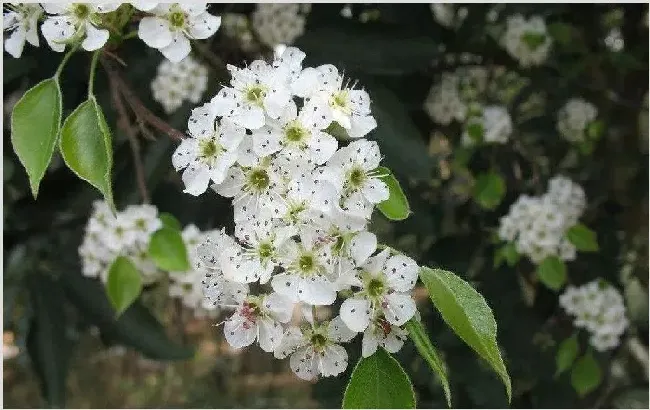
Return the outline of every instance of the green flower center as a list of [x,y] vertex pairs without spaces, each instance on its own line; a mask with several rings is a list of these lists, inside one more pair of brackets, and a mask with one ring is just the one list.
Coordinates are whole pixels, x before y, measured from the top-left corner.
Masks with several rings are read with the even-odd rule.
[[306,137],[307,133],[305,129],[301,127],[297,122],[292,122],[285,130],[285,137],[288,142],[297,143],[301,142]]
[[256,190],[261,191],[267,188],[270,183],[270,179],[266,171],[262,169],[255,169],[250,172],[248,178],[249,186]]
[[361,168],[359,167],[355,167],[350,171],[347,179],[348,179],[350,185],[355,188],[361,187],[365,181],[366,177],[365,171]]
[[326,346],[327,342],[327,338],[323,335],[319,333],[314,333],[311,337],[310,339],[311,343],[314,348],[323,348]]
[[376,297],[381,295],[384,293],[385,287],[384,283],[381,280],[377,279],[371,279],[368,284],[367,287],[368,294],[372,297]]
[[313,256],[310,254],[304,254],[298,258],[298,265],[299,269],[303,272],[310,272],[314,269],[316,264],[315,263]]
[[255,105],[262,106],[264,97],[266,93],[265,92],[264,88],[258,85],[254,85],[256,86],[249,87],[246,92],[246,100],[250,103]]
[[266,259],[271,257],[273,253],[273,247],[271,244],[267,243],[263,243],[259,245],[258,249],[258,253],[261,259]]
[[175,28],[180,28],[184,27],[185,23],[185,16],[183,12],[177,11],[171,13],[168,18],[171,25]]
[[142,218],[138,218],[135,222],[135,226],[140,230],[143,230],[143,232],[146,228],[146,221]]
[[341,252],[345,244],[345,238],[341,235],[336,238],[336,241],[333,247],[334,252],[338,254],[339,253]]
[[216,157],[221,151],[221,146],[215,142],[217,141],[210,139],[208,140],[201,140],[199,143],[199,156],[204,159],[210,159]]
[[191,291],[193,287],[191,283],[184,283],[182,286],[183,291],[185,292],[189,292]]
[[342,90],[332,96],[330,103],[333,107],[344,111],[345,112],[349,112],[350,108],[348,104],[349,99],[347,90]]
[[73,12],[76,18],[80,20],[84,20],[89,16],[90,12],[90,10],[88,6],[84,4],[75,4],[73,7]]
[[532,51],[536,50],[539,47],[546,41],[546,35],[544,34],[532,32],[528,32],[523,34],[522,39],[527,44],[528,48]]

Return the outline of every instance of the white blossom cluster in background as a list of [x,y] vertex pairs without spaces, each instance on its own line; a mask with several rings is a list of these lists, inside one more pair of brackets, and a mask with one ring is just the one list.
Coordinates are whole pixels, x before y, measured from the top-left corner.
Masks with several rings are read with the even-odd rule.
[[233,39],[237,40],[242,50],[248,51],[252,49],[254,44],[254,37],[249,19],[245,14],[233,13],[225,13],[222,17],[222,30],[225,35]]
[[305,3],[260,3],[251,16],[252,26],[261,41],[272,48],[279,44],[291,45],[299,37],[304,33],[307,17],[311,9],[311,4]]
[[[110,266],[118,256],[128,257],[140,273],[144,284],[149,284],[159,281],[166,273],[159,270],[148,255],[148,248],[151,235],[163,226],[154,205],[132,205],[114,215],[105,201],[96,201],[93,205],[93,210],[87,223],[83,240],[79,250],[83,274],[88,277],[97,278],[106,283]],[[187,272],[169,272],[171,283],[169,296],[181,298],[184,305],[193,310],[198,317],[218,312],[214,305],[205,303],[200,282],[205,274],[205,269],[197,262],[196,245],[212,232],[202,232],[192,225],[188,225],[182,234],[188,253],[191,269]]]
[[[63,52],[69,46],[78,42],[85,51],[93,51],[102,48],[109,39],[110,22],[106,19],[106,15],[117,10],[123,3],[65,3],[32,4],[12,3],[7,5],[8,11],[3,14],[3,30],[12,33],[5,41],[5,48],[13,56],[17,58],[21,56],[25,41],[35,46],[39,46],[36,26],[42,14],[46,14],[41,25],[41,31],[51,49],[57,52]],[[221,23],[221,18],[210,14],[206,11],[207,3],[174,3],[132,2],[133,7],[148,14],[139,23],[138,36],[149,46],[159,50],[168,59],[173,62],[180,62],[191,52],[190,40],[208,38],[216,32]]]
[[590,333],[589,343],[598,351],[606,351],[617,347],[620,343],[620,339],[629,324],[626,314],[626,310],[623,297],[614,287],[601,280],[596,280],[578,287],[568,286],[559,299],[560,306],[570,315],[574,317],[574,326],[585,329]]
[[518,253],[528,256],[534,263],[538,263],[548,256],[557,256],[563,260],[574,260],[576,256],[576,248],[566,237],[566,231],[577,223],[586,206],[586,197],[582,188],[577,184],[562,176],[557,176],[550,180],[547,192],[541,196],[521,195],[511,206],[507,215],[501,217],[498,233],[500,239],[514,243]]
[[508,17],[506,24],[506,29],[501,40],[501,44],[511,56],[517,60],[522,67],[529,67],[542,64],[546,60],[551,48],[552,40],[547,31],[546,25],[542,17],[538,16],[533,16],[527,19],[522,15],[518,14]]
[[[495,92],[495,89],[500,87],[500,81],[508,73],[501,69],[488,70],[485,66],[464,66],[457,69],[453,72],[443,72],[439,82],[433,85],[423,107],[435,123],[448,125],[455,121],[463,124],[463,132],[461,141],[463,145],[473,145],[479,141],[487,143],[506,143],[513,130],[512,120],[503,98]],[[501,100],[496,103],[487,102]]]
[[457,5],[450,3],[432,3],[430,6],[434,19],[441,25],[447,28],[456,28],[460,27],[467,16],[468,12],[467,7],[457,7]]
[[[359,332],[363,332],[363,356],[371,355],[381,345],[391,352],[399,351],[406,336],[402,327],[417,311],[410,293],[418,277],[418,266],[412,259],[387,249],[380,250],[375,235],[367,230],[370,217],[376,204],[388,199],[389,192],[378,169],[381,158],[378,143],[363,138],[378,125],[371,114],[369,93],[346,81],[333,64],[302,69],[305,53],[290,46],[270,64],[259,60],[243,68],[228,66],[233,78],[210,102],[193,110],[188,125],[190,137],[183,141],[172,156],[172,163],[177,170],[185,169],[182,178],[188,193],[198,196],[210,186],[221,196],[233,199],[235,226],[234,237],[222,232],[211,236],[198,247],[199,258],[209,273],[203,280],[205,296],[213,305],[235,310],[224,324],[224,337],[233,347],[240,348],[258,342],[261,348],[281,359],[288,357],[292,370],[303,379],[338,375],[348,366],[347,353],[341,344],[348,342]],[[313,309],[334,305],[340,292],[350,296],[342,302],[339,315],[328,321],[314,320]],[[343,147],[327,130],[335,121],[354,140]],[[301,313],[303,324],[289,324],[293,310]]]
[[586,131],[589,125],[596,119],[598,111],[595,105],[580,98],[572,98],[559,110],[558,117],[557,128],[562,137],[568,141],[573,142],[580,142],[586,139]]
[[191,56],[189,56],[177,64],[164,59],[158,67],[156,76],[152,82],[151,87],[153,98],[162,105],[165,111],[169,114],[177,110],[186,100],[195,104],[199,103],[203,94],[208,86],[208,68],[196,60]]

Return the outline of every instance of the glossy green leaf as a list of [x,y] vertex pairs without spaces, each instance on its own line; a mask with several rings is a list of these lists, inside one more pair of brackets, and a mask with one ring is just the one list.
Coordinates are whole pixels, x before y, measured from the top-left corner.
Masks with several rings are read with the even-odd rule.
[[161,269],[169,272],[176,271],[187,271],[190,267],[187,250],[181,234],[178,230],[172,229],[167,227],[163,227],[154,233],[151,237],[148,251],[149,255],[157,266]]
[[67,165],[75,174],[95,187],[102,193],[109,204],[113,207],[113,199],[111,183],[111,172],[113,158],[111,136],[102,111],[94,97],[91,97],[76,108],[65,121],[61,130],[60,149],[64,160]]
[[598,140],[603,134],[605,130],[605,125],[603,121],[599,120],[594,120],[587,126],[586,133],[588,137],[592,140]]
[[472,123],[467,126],[467,132],[470,138],[476,143],[480,143],[483,139],[484,132],[483,125],[480,123]]
[[437,375],[443,388],[448,407],[451,407],[451,393],[446,366],[439,354],[437,350],[433,345],[427,334],[425,329],[420,320],[414,318],[405,324],[405,328],[409,333],[410,338],[414,343],[419,353],[427,362],[431,368]]
[[46,275],[32,273],[28,278],[27,283],[30,293],[30,300],[35,313],[27,337],[27,349],[42,388],[44,398],[50,407],[57,408],[65,408],[66,381],[73,344],[67,333],[68,328],[74,325],[68,322],[64,307],[65,303],[64,292],[59,282]]
[[111,303],[117,312],[117,316],[121,315],[139,296],[142,290],[142,283],[141,274],[131,260],[123,256],[116,258],[109,269],[108,277],[106,285],[107,294]]
[[535,50],[543,44],[545,43],[546,39],[546,35],[542,33],[527,32],[523,34],[522,38],[530,50]]
[[506,185],[502,177],[497,172],[490,172],[479,175],[474,187],[474,198],[478,204],[487,209],[494,209],[500,204],[506,192]]
[[14,106],[11,118],[11,139],[14,150],[28,175],[32,194],[36,199],[40,183],[51,160],[58,136],[61,124],[62,102],[61,93],[58,81],[54,77],[41,82],[26,92],[20,100]]
[[158,216],[161,221],[164,227],[180,231],[182,228],[181,224],[176,217],[169,213],[162,213]]
[[599,250],[596,233],[584,225],[579,223],[569,228],[566,234],[568,240],[575,246],[578,251],[589,252],[595,252]]
[[544,285],[553,290],[557,291],[563,287],[567,278],[566,266],[564,262],[556,256],[549,256],[542,261],[537,267],[537,274],[538,278]]
[[512,242],[508,242],[501,247],[497,249],[495,253],[494,260],[494,267],[497,268],[500,266],[503,261],[505,261],[509,267],[515,266],[520,259],[521,255],[517,252],[515,244]]
[[599,386],[602,380],[602,372],[599,365],[590,351],[576,361],[572,369],[571,376],[571,383],[578,395],[583,396],[591,392]]
[[119,318],[115,318],[115,312],[108,298],[103,284],[98,280],[84,277],[78,272],[73,271],[62,275],[62,279],[67,297],[87,322],[96,325],[104,335],[126,346],[134,348],[149,358],[157,360],[183,360],[191,358],[195,352],[191,347],[178,345],[167,336],[166,330],[139,300],[132,304]]
[[579,352],[579,347],[577,335],[574,335],[564,340],[560,345],[557,352],[556,357],[556,377],[569,369],[574,362]]
[[354,369],[344,394],[342,408],[346,409],[357,408],[372,408],[376,409],[389,408],[415,408],[416,403],[415,396],[411,382],[408,376],[397,361],[382,348],[378,348],[374,354],[367,358],[361,358]]
[[497,326],[492,311],[482,296],[468,283],[451,272],[423,267],[420,271],[420,277],[428,291],[432,301],[444,320],[460,338],[491,366],[504,383],[509,402],[512,395],[510,378],[503,360],[496,340],[497,332]]
[[390,195],[388,199],[378,204],[377,207],[385,217],[391,220],[404,220],[410,215],[410,209],[408,201],[399,183],[390,170],[384,167],[378,167],[376,171],[381,176],[380,179],[388,186]]

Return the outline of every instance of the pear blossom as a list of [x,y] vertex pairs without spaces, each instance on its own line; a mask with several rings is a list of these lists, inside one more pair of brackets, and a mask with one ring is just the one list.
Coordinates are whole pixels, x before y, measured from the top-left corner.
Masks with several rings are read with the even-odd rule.
[[49,46],[56,52],[63,52],[67,45],[83,39],[80,46],[85,50],[92,51],[102,48],[109,39],[109,31],[102,27],[102,14],[114,11],[119,7],[119,3],[101,5],[90,3],[41,3],[48,16],[41,26],[41,30]]
[[29,4],[19,3],[21,4],[9,3],[9,11],[3,13],[3,27],[4,31],[12,33],[5,39],[4,47],[7,52],[15,58],[19,58],[22,54],[23,49],[26,41],[35,47],[39,46],[37,27],[38,20],[44,11],[39,4]]
[[[221,23],[221,18],[210,14],[206,11],[207,3],[162,3],[148,10],[153,16],[144,17],[140,22],[138,29],[138,36],[149,46],[159,50],[169,60],[176,63],[187,57],[191,50],[190,39],[205,39],[211,37],[218,29]],[[144,7],[149,8],[150,4]]]
[[397,353],[402,347],[408,335],[407,331],[397,326],[391,325],[385,318],[380,316],[372,320],[364,332],[362,342],[362,357],[368,357],[374,354],[378,347],[383,347],[388,353]]

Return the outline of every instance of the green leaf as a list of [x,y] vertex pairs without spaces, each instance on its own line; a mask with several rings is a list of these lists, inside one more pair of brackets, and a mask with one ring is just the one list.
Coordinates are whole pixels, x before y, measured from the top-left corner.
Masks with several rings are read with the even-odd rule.
[[494,261],[494,267],[498,268],[504,260],[505,260],[509,267],[515,266],[519,260],[521,256],[517,251],[514,242],[508,242],[501,247],[495,252]]
[[605,125],[603,121],[599,120],[594,120],[587,126],[586,133],[588,137],[592,140],[597,140],[602,136],[605,129]]
[[27,348],[41,385],[44,398],[50,407],[61,408],[65,407],[66,381],[73,343],[67,334],[68,327],[72,327],[73,323],[68,323],[64,307],[65,303],[64,292],[59,282],[46,275],[32,273],[28,278],[28,286],[30,293],[30,298],[34,311],[34,317],[27,336]]
[[109,299],[116,311],[118,317],[137,299],[141,292],[142,288],[142,281],[141,276],[135,265],[127,257],[121,256],[116,258],[110,267],[109,270],[106,288]]
[[32,195],[37,198],[40,183],[51,160],[61,125],[62,101],[60,88],[57,80],[51,78],[41,82],[26,92],[14,106],[11,118],[11,140],[15,151],[21,163],[26,170],[29,178]]
[[477,180],[474,187],[474,198],[478,204],[487,209],[494,209],[500,204],[506,191],[506,185],[502,177],[497,173],[493,172],[489,172],[480,175]]
[[410,215],[410,209],[408,201],[399,183],[390,170],[384,167],[379,167],[375,170],[379,175],[383,175],[380,179],[388,186],[389,192],[389,198],[386,200],[378,204],[377,206],[384,216],[390,220],[404,220]]
[[591,252],[595,252],[599,250],[596,233],[584,225],[579,223],[569,228],[566,234],[568,240],[575,246],[578,251]]
[[427,334],[425,329],[420,320],[414,318],[406,323],[405,328],[409,333],[409,335],[414,343],[420,354],[428,363],[431,368],[438,376],[444,392],[448,407],[451,408],[451,392],[446,367],[436,348],[433,345]]
[[470,138],[476,143],[480,143],[483,139],[484,132],[483,125],[480,123],[472,123],[467,126],[467,132]]
[[557,43],[565,46],[571,44],[573,35],[573,27],[565,23],[557,22],[548,25],[547,28],[550,35]]
[[161,221],[164,227],[179,231],[182,229],[181,223],[172,214],[168,213],[162,213],[158,216]]
[[572,369],[571,376],[571,383],[578,395],[582,397],[592,391],[600,385],[602,378],[602,372],[599,365],[596,361],[591,352],[585,353],[585,355],[578,359]]
[[512,396],[510,378],[502,358],[496,341],[497,327],[492,311],[482,296],[469,284],[451,272],[423,267],[420,271],[420,277],[428,291],[432,301],[444,320],[461,339],[492,367],[502,380],[505,386],[509,402]]
[[569,369],[575,360],[579,352],[579,348],[578,339],[575,333],[574,335],[564,340],[560,345],[557,352],[556,357],[556,371],[555,375],[556,377],[564,372]]
[[542,33],[525,32],[522,37],[523,41],[526,43],[530,50],[534,51],[543,44],[545,43],[546,39],[546,35]]
[[191,358],[195,352],[191,347],[179,345],[169,339],[165,329],[145,307],[138,300],[134,303],[117,319],[102,283],[94,279],[84,277],[78,272],[71,272],[62,275],[62,281],[68,298],[80,313],[88,322],[97,326],[104,335],[126,346],[134,348],[149,358],[157,360],[183,360]]
[[397,361],[382,348],[378,348],[372,356],[360,359],[352,373],[351,377],[344,394],[342,408],[346,409],[353,408],[372,408],[376,409],[387,408],[415,408],[416,403],[413,389],[410,379]]
[[102,193],[109,204],[113,207],[113,198],[111,184],[111,173],[113,157],[110,131],[107,125],[102,111],[95,98],[91,96],[88,100],[79,105],[65,121],[61,130],[60,149],[64,160],[67,165],[75,174],[95,187]]
[[148,251],[149,255],[157,266],[161,269],[167,271],[187,271],[190,267],[187,250],[185,244],[179,231],[167,227],[163,227],[154,233],[151,237]]
[[565,283],[567,278],[566,267],[564,262],[556,256],[548,256],[537,267],[537,275],[539,280],[550,289],[557,291],[562,288]]

